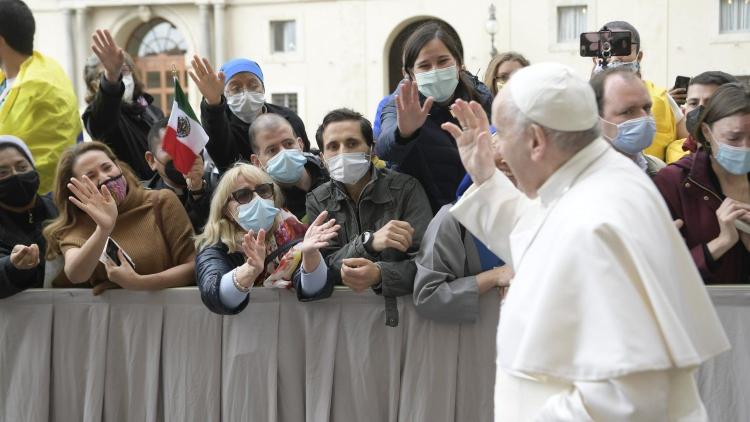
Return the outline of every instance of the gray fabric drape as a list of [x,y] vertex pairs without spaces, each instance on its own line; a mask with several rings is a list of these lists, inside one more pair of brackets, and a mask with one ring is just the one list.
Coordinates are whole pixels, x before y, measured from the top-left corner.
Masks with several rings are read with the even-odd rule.
[[[385,326],[381,297],[338,289],[329,300],[300,304],[293,292],[255,288],[249,307],[237,316],[215,316],[204,307],[194,287],[152,293],[115,290],[94,298],[89,290],[30,290],[0,301],[0,421],[352,421],[491,421],[495,367],[495,336],[500,298],[493,292],[481,296],[479,320],[474,324],[442,324],[419,317],[411,303],[399,298],[400,326],[393,328]],[[744,323],[750,319],[750,288],[709,288],[734,349],[705,364],[698,373],[699,387],[712,420],[750,420],[750,407],[743,394],[750,389],[750,327]]]

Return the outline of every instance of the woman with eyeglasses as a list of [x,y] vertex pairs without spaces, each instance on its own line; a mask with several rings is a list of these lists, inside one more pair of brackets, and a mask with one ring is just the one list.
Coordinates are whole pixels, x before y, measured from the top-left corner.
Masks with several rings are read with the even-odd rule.
[[508,81],[514,72],[531,64],[522,54],[512,51],[496,55],[490,62],[485,73],[484,84],[490,89],[493,99]]
[[82,120],[87,131],[92,138],[101,141],[109,146],[119,159],[131,166],[140,180],[148,180],[154,176],[154,172],[143,157],[148,150],[147,134],[154,124],[164,117],[163,113],[154,103],[154,98],[145,92],[132,57],[117,44],[108,30],[98,29],[92,36],[92,54],[87,60],[84,70],[84,78],[87,90],[85,99],[88,105],[82,116]]
[[328,245],[328,241],[336,236],[339,229],[334,220],[325,221],[327,213],[323,213],[308,227],[302,223],[291,213],[281,208],[283,201],[281,191],[273,182],[270,176],[257,167],[244,163],[238,163],[224,174],[214,192],[210,208],[209,217],[203,232],[194,240],[198,251],[195,268],[197,281],[203,301],[211,311],[220,314],[235,314],[241,312],[248,304],[251,289],[255,286],[287,288],[294,287],[299,300],[304,301],[321,299],[330,296],[334,285],[327,281],[327,267],[320,254],[319,249]]

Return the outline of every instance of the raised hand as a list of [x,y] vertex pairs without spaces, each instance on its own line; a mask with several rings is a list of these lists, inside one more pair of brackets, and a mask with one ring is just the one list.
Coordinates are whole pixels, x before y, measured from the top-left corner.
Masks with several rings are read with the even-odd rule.
[[372,286],[374,286],[381,282],[381,274],[379,266],[366,258],[347,258],[342,261],[341,272],[341,276],[343,284],[349,287],[354,291],[358,293],[363,291]]
[[189,172],[183,175],[185,178],[188,190],[191,191],[200,191],[203,186],[204,162],[202,155],[198,154]]
[[380,252],[387,248],[393,248],[405,253],[412,244],[412,239],[414,232],[413,227],[407,221],[391,220],[377,231],[373,235],[372,247],[375,251]]
[[405,80],[399,88],[399,92],[396,96],[397,116],[397,123],[399,132],[402,137],[407,138],[411,137],[416,131],[422,127],[425,122],[434,101],[432,97],[428,97],[422,106],[419,102],[419,93],[416,81]]
[[225,80],[225,76],[223,72],[215,72],[207,59],[195,55],[191,61],[192,69],[187,72],[198,88],[208,104],[215,105],[221,103],[221,97],[224,91]]
[[236,275],[238,283],[245,288],[250,288],[258,277],[262,274],[265,268],[266,248],[265,241],[266,231],[261,229],[256,237],[251,229],[243,236],[243,240],[241,245],[243,253],[245,254],[246,260],[244,264],[237,268]]
[[306,253],[315,252],[329,245],[329,241],[337,236],[338,231],[340,227],[333,218],[325,222],[328,215],[328,211],[323,211],[318,216],[311,224],[305,234],[303,241],[298,244],[298,247],[302,253]]
[[92,51],[94,52],[101,62],[105,72],[105,78],[111,83],[117,83],[119,79],[124,61],[124,53],[114,40],[108,30],[97,29],[92,35],[93,44],[91,46]]
[[17,270],[27,270],[36,267],[39,263],[39,249],[37,244],[32,244],[28,246],[18,244],[13,247],[10,256],[10,262]]
[[115,224],[118,214],[117,204],[106,186],[102,185],[100,189],[85,175],[80,180],[76,178],[71,178],[71,182],[67,186],[74,196],[69,196],[69,200],[80,209],[86,213],[107,235],[111,234]]
[[449,122],[441,124],[441,128],[451,134],[456,140],[462,162],[476,186],[491,178],[496,169],[489,130],[489,124],[486,113],[479,103],[474,101],[468,103],[460,99],[454,103],[452,110],[453,114],[459,122],[461,127]]

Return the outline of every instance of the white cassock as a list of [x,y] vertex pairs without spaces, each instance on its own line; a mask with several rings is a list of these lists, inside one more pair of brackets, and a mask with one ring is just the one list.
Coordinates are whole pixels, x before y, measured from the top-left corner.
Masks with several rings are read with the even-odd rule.
[[473,185],[450,212],[494,252],[512,264],[516,274],[502,308],[497,337],[498,356],[495,395],[495,421],[705,421],[707,417],[692,372],[705,360],[728,349],[729,344],[697,270],[660,194],[645,173],[599,138],[570,159],[543,184],[534,200],[527,199],[499,170],[479,187]]

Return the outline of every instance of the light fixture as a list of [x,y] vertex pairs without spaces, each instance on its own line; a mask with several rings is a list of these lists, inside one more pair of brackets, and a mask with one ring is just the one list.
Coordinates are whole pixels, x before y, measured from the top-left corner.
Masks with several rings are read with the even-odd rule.
[[489,18],[485,24],[485,28],[486,32],[490,35],[491,39],[491,50],[490,52],[491,58],[494,58],[497,53],[497,51],[494,45],[494,39],[496,32],[497,34],[498,26],[497,21],[495,15],[495,8],[494,4],[490,4],[489,9]]

